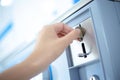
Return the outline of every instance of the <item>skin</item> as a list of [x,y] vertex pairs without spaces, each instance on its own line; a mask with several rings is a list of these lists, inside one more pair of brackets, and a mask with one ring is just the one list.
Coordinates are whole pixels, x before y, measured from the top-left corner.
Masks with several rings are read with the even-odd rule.
[[44,27],[40,32],[36,40],[36,44],[34,49],[32,53],[27,59],[11,68],[7,70],[0,74],[0,80],[28,80],[38,74],[45,70],[49,65],[52,62],[61,55],[65,48],[67,48],[70,43],[72,43],[73,40],[77,40],[79,37],[80,33],[81,33],[79,29],[73,29],[68,26],[68,25],[61,23],[55,23],[57,24],[53,24],[44,26]]

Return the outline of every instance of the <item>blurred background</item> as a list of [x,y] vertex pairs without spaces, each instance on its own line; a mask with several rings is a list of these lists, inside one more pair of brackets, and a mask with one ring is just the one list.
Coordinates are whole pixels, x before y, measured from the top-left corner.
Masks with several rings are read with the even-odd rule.
[[[0,72],[2,72],[10,67],[22,61],[28,56],[29,56],[34,46],[34,45],[30,46],[32,45],[30,44],[34,44],[34,40],[38,32],[44,25],[49,24],[69,9],[79,1],[80,0],[0,0]],[[57,65],[64,64],[60,69],[56,70],[56,68],[53,68],[54,73],[52,73],[52,75],[57,76],[57,79],[54,78],[54,80],[60,80],[63,79],[63,76],[60,76],[59,75],[59,74],[61,75],[61,72],[59,71],[65,71],[67,67],[67,63],[64,57],[65,53],[60,57],[63,57],[61,60],[56,61],[52,64],[52,68],[53,67]],[[41,74],[31,79],[32,80],[41,80],[43,79]],[[67,77],[69,77],[67,70],[64,75],[64,72],[63,75]],[[63,80],[67,80],[69,79],[67,78]],[[58,79],[58,75],[60,77]],[[29,49],[27,48],[28,46],[29,48]],[[63,61],[64,63],[61,62]]]

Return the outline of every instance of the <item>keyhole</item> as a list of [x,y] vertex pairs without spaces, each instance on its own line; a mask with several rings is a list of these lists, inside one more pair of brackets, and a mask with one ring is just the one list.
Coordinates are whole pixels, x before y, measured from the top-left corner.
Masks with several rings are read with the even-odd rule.
[[91,76],[89,80],[100,80],[98,76],[96,75],[92,75],[94,76]]
[[85,53],[84,58],[88,57],[87,56],[85,46],[85,45],[86,44],[82,43],[81,44],[83,52],[84,55]]

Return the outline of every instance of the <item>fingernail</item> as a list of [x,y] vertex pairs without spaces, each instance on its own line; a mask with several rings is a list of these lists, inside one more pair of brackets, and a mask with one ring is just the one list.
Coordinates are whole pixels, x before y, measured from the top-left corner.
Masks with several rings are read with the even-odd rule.
[[80,29],[75,29],[76,31],[80,33]]

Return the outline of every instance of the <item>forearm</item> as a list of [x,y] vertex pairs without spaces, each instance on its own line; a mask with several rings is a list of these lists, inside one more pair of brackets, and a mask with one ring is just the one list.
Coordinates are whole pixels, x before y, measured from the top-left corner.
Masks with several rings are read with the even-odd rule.
[[[0,80],[28,80],[36,75],[40,73],[48,67],[50,63],[56,59],[60,54],[61,52],[58,51],[60,50],[55,51],[55,52],[48,49],[46,50],[44,46],[41,46],[43,47],[39,49],[36,45],[36,47],[30,56],[25,60],[19,64],[18,64],[11,68],[5,71],[1,74],[0,75]],[[43,45],[42,43],[41,45]]]
[[7,70],[0,74],[0,80],[28,80],[36,75],[40,73],[46,68],[48,67],[46,66],[48,66],[50,62],[49,61],[48,62],[46,58],[48,57],[42,54],[44,53],[41,53],[41,55],[42,56],[38,56],[39,60],[37,62],[35,58],[37,58],[37,56],[32,54],[36,54],[41,52],[38,51],[33,51],[33,52],[26,60],[19,64],[18,64],[11,68]]
[[35,68],[35,66],[33,65],[28,64],[24,62],[23,62],[19,64],[18,64],[11,68],[7,70],[0,74],[0,80],[28,80],[31,76],[30,77],[31,71],[33,72]]

